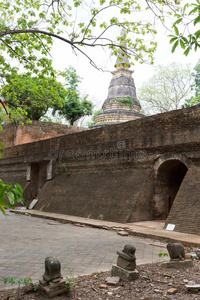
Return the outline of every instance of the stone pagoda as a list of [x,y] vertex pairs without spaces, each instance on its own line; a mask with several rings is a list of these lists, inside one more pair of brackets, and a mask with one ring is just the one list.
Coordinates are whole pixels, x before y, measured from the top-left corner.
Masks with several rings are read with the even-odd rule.
[[[103,126],[108,125],[115,124],[128,121],[133,120],[144,117],[144,115],[140,113],[141,107],[139,102],[136,96],[136,90],[134,80],[132,76],[133,71],[129,70],[130,66],[129,60],[126,53],[126,45],[124,41],[121,44],[121,48],[119,52],[115,66],[116,70],[112,72],[113,77],[111,80],[108,90],[108,95],[102,106],[103,112],[97,115],[95,119],[95,127]],[[126,35],[125,29],[122,29],[121,35],[122,37]]]

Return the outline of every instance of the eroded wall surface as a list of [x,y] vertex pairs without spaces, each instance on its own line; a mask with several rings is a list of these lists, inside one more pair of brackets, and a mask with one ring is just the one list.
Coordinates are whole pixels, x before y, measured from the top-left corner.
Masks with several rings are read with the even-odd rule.
[[66,125],[58,124],[47,122],[32,121],[32,123],[30,124],[18,125],[14,123],[11,123],[2,125],[3,130],[2,131],[0,135],[0,139],[3,143],[5,148],[11,147],[22,144],[38,141],[55,137],[69,134],[86,130],[86,128],[75,127]]
[[[200,199],[198,195],[200,175],[200,106],[194,107],[162,114],[120,124],[100,128],[13,147],[7,148],[3,158],[0,162],[0,178],[4,178],[10,182],[19,179],[25,191],[26,198],[31,202],[33,196],[39,199],[35,208],[46,211],[121,222],[130,222],[146,220],[154,219],[153,200],[155,192],[155,183],[156,173],[160,165],[167,160],[179,160],[187,165],[188,171],[185,176],[172,206],[166,223],[176,224],[175,230],[193,233],[200,223],[200,217],[197,213]],[[191,219],[195,211],[195,218]],[[187,214],[190,208],[191,213]],[[193,205],[189,205],[190,201]]]
[[192,165],[190,166],[181,186],[173,206],[168,217],[167,224],[175,224],[175,230],[181,232],[191,233],[200,235],[200,216],[199,218],[200,212],[200,164],[196,165]]

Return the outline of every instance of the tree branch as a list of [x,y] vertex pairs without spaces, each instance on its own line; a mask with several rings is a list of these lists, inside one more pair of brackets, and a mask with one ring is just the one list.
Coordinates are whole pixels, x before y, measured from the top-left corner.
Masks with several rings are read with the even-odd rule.
[[7,115],[9,115],[9,114],[5,105],[3,101],[0,99],[0,102],[4,109]]
[[37,38],[39,39],[43,47],[49,55],[49,56],[53,57],[52,56],[44,44],[41,38],[35,33],[34,34],[36,37]]
[[85,33],[84,33],[82,41],[85,39],[85,35],[91,24],[95,17],[104,10],[111,7],[115,6],[117,6],[113,4],[113,5],[108,6],[104,7],[95,14],[93,16],[90,20],[85,30]]
[[[11,35],[23,33],[31,33],[35,35],[38,33],[38,34],[42,34],[50,36],[65,42],[67,43],[77,50],[81,53],[88,58],[92,66],[99,70],[99,69],[92,59],[83,51],[76,45],[82,45],[92,47],[99,46],[103,47],[110,46],[121,48],[122,47],[118,44],[113,43],[111,40],[106,38],[100,40],[104,40],[108,42],[109,43],[95,44],[94,45],[94,41],[92,44],[80,41],[72,41],[70,40],[53,33],[50,33],[50,32],[37,29],[26,29],[24,30],[20,29],[18,30],[9,30],[0,33],[0,37],[6,36],[7,35]],[[128,50],[131,52],[129,53],[134,53],[134,55],[138,55],[133,51]],[[9,46],[9,45],[7,46],[11,48],[11,50],[15,51]],[[15,52],[15,55],[16,53],[19,57],[18,53]],[[4,42],[2,38],[2,42]],[[125,48],[121,49],[124,50],[124,49]],[[28,62],[26,59],[25,60]]]
[[8,44],[2,39],[0,39],[0,41],[1,41],[14,53],[22,59],[26,61],[28,63],[30,63],[26,58],[22,56],[18,53]]

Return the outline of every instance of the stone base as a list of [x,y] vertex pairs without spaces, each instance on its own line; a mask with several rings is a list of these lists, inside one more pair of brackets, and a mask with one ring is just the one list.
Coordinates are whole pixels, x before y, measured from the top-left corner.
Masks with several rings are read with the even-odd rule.
[[112,276],[117,276],[124,280],[130,281],[135,280],[139,278],[139,272],[136,270],[132,271],[126,270],[116,265],[112,265],[112,269],[111,272]]
[[163,263],[162,264],[161,266],[165,268],[175,268],[179,269],[193,267],[193,263],[192,260],[171,260],[171,261]]
[[48,298],[52,298],[53,297],[69,291],[69,287],[68,285],[62,277],[58,282],[50,282],[48,283],[42,279],[40,280],[39,281],[39,285],[41,289],[42,294]]
[[117,262],[117,266],[118,266],[126,270],[133,271],[136,269],[136,262],[134,261],[128,261],[125,259],[119,256],[118,255]]

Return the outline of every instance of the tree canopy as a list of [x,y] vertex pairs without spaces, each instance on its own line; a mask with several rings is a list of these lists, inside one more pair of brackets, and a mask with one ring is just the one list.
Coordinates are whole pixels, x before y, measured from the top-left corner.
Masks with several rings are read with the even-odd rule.
[[142,85],[141,89],[139,90],[138,97],[144,112],[144,114],[151,114],[160,113],[180,108],[183,103],[185,99],[190,93],[190,86],[192,81],[191,76],[191,67],[188,65],[184,67],[180,64],[176,63],[172,63],[167,66],[159,65],[157,71],[155,75]]
[[[177,27],[183,23],[185,19],[190,20],[187,24],[188,27],[192,21],[195,26],[199,21],[199,0],[195,0],[191,3],[181,7],[182,0],[178,6],[177,1],[171,0],[167,1],[153,0],[89,0],[91,1],[75,0],[68,1],[60,0],[46,0],[42,1],[38,0],[0,0],[0,66],[0,72],[9,72],[9,65],[8,61],[16,59],[17,62],[23,64],[24,68],[36,73],[49,74],[53,74],[52,63],[48,58],[54,39],[58,39],[68,44],[75,53],[79,52],[85,55],[96,68],[97,65],[87,52],[85,48],[104,47],[112,49],[112,53],[116,55],[120,47],[123,51],[127,44],[127,54],[132,57],[141,62],[148,60],[152,63],[157,44],[153,37],[156,35],[156,25],[160,26],[159,22],[164,23],[166,17],[170,16],[174,23],[175,36],[172,37],[171,42],[174,43],[173,50],[180,44],[181,46],[188,47],[186,53],[195,45],[195,49],[198,47],[199,31],[195,32],[191,37],[191,42],[189,35],[187,43],[186,31],[180,34]],[[126,36],[121,37],[116,27],[126,28]],[[145,17],[140,14],[145,12]],[[126,39],[126,43],[120,43]]]
[[[72,0],[68,1],[60,0],[46,0],[42,1],[36,0],[0,0],[0,79],[9,89],[10,79],[15,74],[15,80],[21,80],[17,75],[26,72],[27,79],[45,76],[48,78],[55,76],[55,71],[52,66],[51,54],[51,50],[54,40],[58,39],[69,45],[74,53],[81,53],[87,57],[93,66],[98,67],[96,63],[87,50],[96,47],[101,47],[110,49],[114,55],[126,53],[129,57],[141,62],[148,61],[153,63],[154,55],[157,45],[155,38],[157,32],[156,27],[160,26],[160,22],[165,27],[173,25],[172,29],[168,28],[171,32],[172,53],[179,46],[183,48],[184,54],[187,55],[191,49],[199,49],[199,42],[200,30],[195,30],[200,21],[200,0],[192,0],[192,2],[184,4],[184,0],[179,1],[175,0],[164,1],[158,0],[91,0],[87,1],[81,0]],[[13,104],[17,98],[11,96],[11,90],[8,89],[10,96],[9,102]],[[125,28],[126,35],[120,36],[118,28]],[[39,107],[37,115],[43,113]],[[171,21],[165,23],[169,16]],[[27,116],[32,114],[29,109]]]
[[66,95],[66,91],[61,83],[57,82],[54,78],[43,76],[38,77],[34,77],[28,74],[22,74],[20,75],[14,74],[11,76],[7,77],[7,83],[2,88],[0,94],[4,104],[8,109],[9,114],[12,119],[22,119],[39,120],[47,111],[50,107],[52,108],[56,105],[62,106]]
[[103,112],[103,109],[99,109],[99,110],[94,111],[92,115],[91,121],[86,124],[88,125],[86,126],[91,127],[95,125],[95,119],[98,115],[99,114]]
[[72,67],[70,66],[69,68],[65,70],[64,75],[65,73],[65,87],[67,92],[66,95],[64,103],[61,107],[59,104],[54,107],[53,111],[53,115],[55,115],[56,111],[57,111],[60,116],[62,116],[73,126],[75,121],[76,121],[82,117],[91,115],[93,110],[93,104],[92,102],[87,100],[88,96],[88,94],[81,98],[78,88],[79,83],[81,82],[81,78],[77,75],[76,70]]
[[200,31],[198,26],[200,22],[200,0],[195,0],[191,2],[187,2],[182,0],[179,4],[186,2],[182,7],[180,6],[179,10],[177,10],[174,16],[176,19],[173,24],[174,35],[170,35],[170,42],[173,46],[172,47],[172,51],[173,53],[178,46],[179,46],[183,49],[183,53],[187,56],[191,50],[193,48],[196,52],[200,47]]
[[194,69],[194,72],[192,72],[192,77],[194,78],[194,82],[191,86],[191,88],[194,92],[195,94],[185,101],[184,105],[181,107],[189,107],[194,105],[198,103],[200,103],[200,60],[199,60]]

